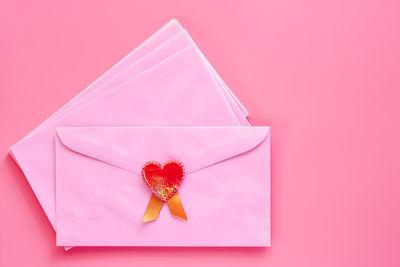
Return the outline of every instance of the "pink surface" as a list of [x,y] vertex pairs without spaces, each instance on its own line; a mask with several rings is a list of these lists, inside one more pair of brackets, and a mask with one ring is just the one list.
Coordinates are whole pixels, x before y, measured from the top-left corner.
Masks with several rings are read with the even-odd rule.
[[[138,4],[119,0],[107,3],[95,1],[69,1],[65,3],[46,1],[29,3],[4,1],[0,4],[0,144],[2,158],[0,164],[0,266],[90,266],[121,266],[165,264],[174,266],[216,264],[234,266],[248,265],[259,266],[398,266],[400,242],[400,180],[400,138],[399,116],[400,80],[400,4],[386,1],[291,1],[226,3],[222,1],[175,1],[168,3],[143,0]],[[252,123],[256,125],[271,125],[272,132],[272,247],[267,249],[236,248],[75,248],[68,252],[55,247],[55,234],[22,173],[7,153],[8,147],[18,141],[172,17],[177,18],[188,31],[209,60],[249,111]]]
[[[56,149],[56,217],[57,245],[62,246],[213,246],[232,246],[253,247],[270,245],[270,142],[269,127],[92,127],[57,128]],[[170,215],[167,208],[162,209],[158,218],[155,222],[143,224],[141,220],[150,198],[152,194],[143,181],[142,176],[142,168],[148,161],[166,162],[172,158],[183,163],[185,171],[185,180],[179,188],[179,197],[188,216],[188,221],[178,220]]]

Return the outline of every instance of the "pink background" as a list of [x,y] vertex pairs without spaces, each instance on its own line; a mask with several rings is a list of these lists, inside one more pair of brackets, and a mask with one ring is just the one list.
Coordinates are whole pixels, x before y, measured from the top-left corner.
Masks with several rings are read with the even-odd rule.
[[[149,266],[157,264],[167,266],[201,266],[213,264],[221,266],[325,266],[400,266],[400,107],[400,3],[384,1],[235,1],[136,1],[49,1],[3,1],[0,6],[0,266]],[[250,112],[253,125],[271,125],[272,132],[272,247],[267,249],[253,248],[76,248],[68,252],[55,245],[55,234],[22,173],[7,153],[7,149],[174,16],[189,32],[210,61]]]

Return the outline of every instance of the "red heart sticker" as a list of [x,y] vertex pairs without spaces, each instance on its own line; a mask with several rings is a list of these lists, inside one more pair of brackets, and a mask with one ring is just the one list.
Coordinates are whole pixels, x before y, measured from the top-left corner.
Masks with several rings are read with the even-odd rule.
[[142,172],[143,178],[145,182],[153,193],[156,196],[162,200],[166,201],[173,196],[176,192],[180,185],[183,180],[184,174],[184,170],[183,165],[178,161],[173,160],[165,162],[164,165],[154,161],[147,162],[143,167]]

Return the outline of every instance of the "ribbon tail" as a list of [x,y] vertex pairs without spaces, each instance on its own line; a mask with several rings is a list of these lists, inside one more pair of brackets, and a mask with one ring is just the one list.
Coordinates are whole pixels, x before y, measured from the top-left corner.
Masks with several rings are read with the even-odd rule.
[[182,205],[181,201],[179,197],[178,192],[176,192],[171,198],[167,200],[167,203],[170,211],[173,216],[184,220],[187,221],[187,217]]
[[163,200],[160,199],[152,194],[146,210],[142,220],[143,223],[149,222],[157,219],[158,217],[163,204]]

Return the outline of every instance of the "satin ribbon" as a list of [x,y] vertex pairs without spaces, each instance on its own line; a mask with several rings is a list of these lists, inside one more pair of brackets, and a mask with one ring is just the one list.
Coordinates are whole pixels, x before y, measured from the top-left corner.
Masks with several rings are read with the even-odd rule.
[[[163,205],[164,201],[159,198],[153,194],[152,194],[150,199],[146,210],[144,215],[142,219],[143,224],[144,223],[156,220],[158,217],[161,209]],[[187,217],[182,205],[181,201],[179,197],[178,192],[176,192],[173,196],[166,201],[169,209],[171,213],[173,216],[184,220],[187,221]]]

